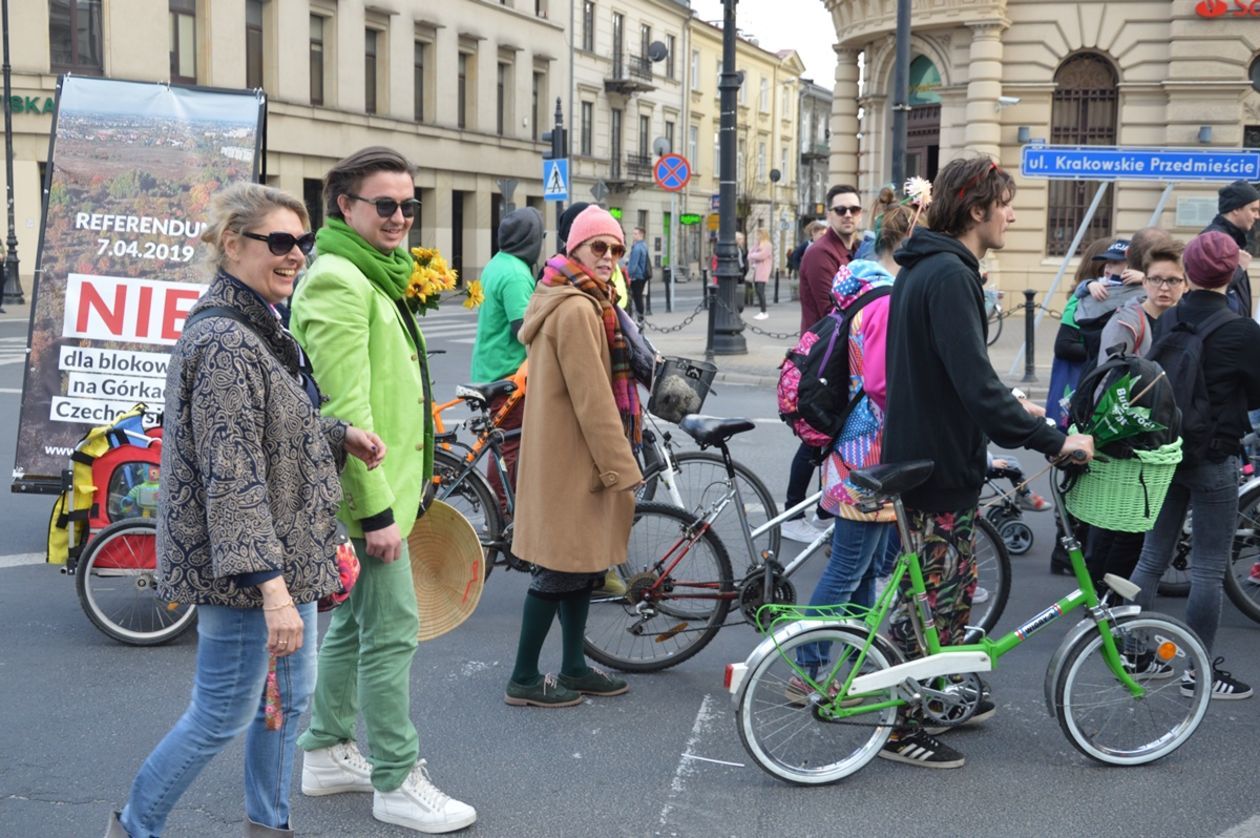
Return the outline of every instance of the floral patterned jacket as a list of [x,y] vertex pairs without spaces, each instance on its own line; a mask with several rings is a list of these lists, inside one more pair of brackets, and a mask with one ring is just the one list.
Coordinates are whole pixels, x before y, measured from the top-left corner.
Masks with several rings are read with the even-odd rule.
[[261,297],[234,278],[220,272],[192,312],[207,306],[230,306],[246,315],[254,329],[226,317],[207,317],[186,329],[171,354],[167,377],[157,536],[159,594],[173,601],[234,607],[261,607],[261,596],[255,586],[238,586],[237,576],[280,569],[295,603],[310,602],[340,586],[335,563],[337,512],[341,497],[338,473],[345,460],[346,423],[320,416],[299,380],[278,361],[277,354],[296,367],[299,349]]

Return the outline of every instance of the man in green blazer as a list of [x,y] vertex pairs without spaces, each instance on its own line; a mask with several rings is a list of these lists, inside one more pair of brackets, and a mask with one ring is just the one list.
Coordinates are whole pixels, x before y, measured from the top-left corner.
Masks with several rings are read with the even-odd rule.
[[[379,435],[390,452],[378,470],[349,466],[341,475],[344,499],[338,516],[348,529],[361,562],[361,574],[348,601],[335,611],[320,649],[310,728],[298,740],[304,754],[302,791],[313,796],[352,792],[374,792],[373,816],[379,820],[428,833],[455,831],[476,821],[475,809],[442,793],[430,782],[410,713],[410,673],[419,624],[406,540],[420,509],[424,487],[430,482],[434,447],[431,402],[424,343],[405,295],[413,264],[405,245],[419,203],[414,196],[414,168],[400,153],[381,147],[367,147],[338,162],[325,177],[323,195],[329,221],[317,233],[318,256],[293,295],[291,322],[293,333],[309,356],[326,401],[324,412]],[[361,755],[354,740],[358,712],[362,711],[371,759]]]

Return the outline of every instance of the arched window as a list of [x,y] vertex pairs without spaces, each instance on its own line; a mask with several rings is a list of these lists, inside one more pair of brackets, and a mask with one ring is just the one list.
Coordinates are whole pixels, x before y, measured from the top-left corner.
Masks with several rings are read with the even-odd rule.
[[[1110,62],[1097,54],[1083,53],[1069,57],[1055,74],[1056,89],[1053,96],[1050,143],[1070,145],[1115,145],[1118,101],[1116,72]],[[1047,255],[1065,255],[1097,188],[1094,182],[1053,180],[1049,184],[1047,227]],[[1108,189],[1082,240],[1083,245],[1099,237],[1110,237],[1113,233],[1112,222],[1114,191]]]

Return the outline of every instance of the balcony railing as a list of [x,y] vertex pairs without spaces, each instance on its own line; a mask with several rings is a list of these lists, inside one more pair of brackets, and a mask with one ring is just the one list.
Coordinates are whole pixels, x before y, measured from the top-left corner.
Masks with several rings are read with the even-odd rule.
[[626,159],[626,165],[625,169],[627,177],[632,180],[653,181],[653,161],[650,155],[627,154]]
[[653,165],[654,161],[652,155],[627,154],[623,157],[613,157],[610,161],[607,185],[612,192],[625,193],[649,185],[653,182]]
[[654,90],[652,64],[651,60],[645,56],[630,55],[623,53],[614,53],[610,75],[605,80],[605,91],[627,94]]

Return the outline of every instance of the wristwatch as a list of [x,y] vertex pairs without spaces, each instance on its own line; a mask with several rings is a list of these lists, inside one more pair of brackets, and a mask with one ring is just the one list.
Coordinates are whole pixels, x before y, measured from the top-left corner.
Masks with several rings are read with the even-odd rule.
[[1012,388],[1010,393],[1018,400],[1025,401],[1029,400],[1027,396],[1021,389],[1017,388]]

